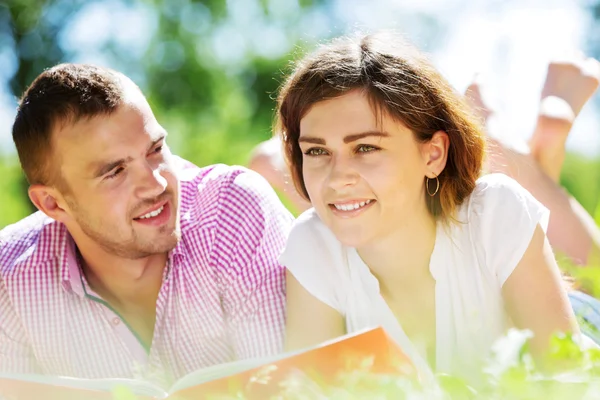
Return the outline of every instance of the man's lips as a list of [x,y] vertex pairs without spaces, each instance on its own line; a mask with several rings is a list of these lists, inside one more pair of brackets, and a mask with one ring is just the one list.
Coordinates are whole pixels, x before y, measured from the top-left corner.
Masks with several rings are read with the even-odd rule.
[[163,211],[165,206],[168,202],[168,200],[165,200],[153,206],[148,208],[142,212],[137,215],[134,219],[142,219],[154,217],[159,214]]
[[134,219],[135,223],[140,225],[149,226],[159,227],[163,226],[171,221],[173,217],[172,207],[170,202],[165,202],[164,205],[157,207],[159,208],[154,207],[153,206],[154,210],[139,217]]

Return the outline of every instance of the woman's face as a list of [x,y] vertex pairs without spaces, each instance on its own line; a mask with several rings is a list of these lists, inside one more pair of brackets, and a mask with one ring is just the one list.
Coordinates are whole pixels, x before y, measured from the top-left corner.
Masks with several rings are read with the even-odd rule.
[[406,226],[412,226],[410,221],[428,214],[425,195],[424,177],[438,175],[435,158],[439,158],[438,148],[430,142],[420,143],[406,126],[383,113],[378,118],[364,93],[356,90],[336,98],[316,103],[302,119],[300,125],[299,145],[303,153],[303,172],[304,182],[311,201],[321,219],[344,245],[358,248],[370,244]]

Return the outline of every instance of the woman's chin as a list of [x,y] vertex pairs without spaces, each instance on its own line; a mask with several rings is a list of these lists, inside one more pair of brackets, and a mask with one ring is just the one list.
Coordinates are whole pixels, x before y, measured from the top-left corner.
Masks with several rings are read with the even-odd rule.
[[367,232],[357,232],[356,230],[346,229],[342,231],[333,231],[336,237],[340,242],[343,246],[357,248],[363,247],[369,243],[368,236],[364,234]]

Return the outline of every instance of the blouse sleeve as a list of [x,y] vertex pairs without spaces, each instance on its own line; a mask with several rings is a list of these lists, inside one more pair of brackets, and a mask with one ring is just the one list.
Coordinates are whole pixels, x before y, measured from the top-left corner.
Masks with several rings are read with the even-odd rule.
[[472,239],[486,266],[497,279],[500,286],[502,286],[521,260],[532,239],[535,228],[539,224],[546,233],[549,219],[549,211],[526,190],[510,177],[502,174],[489,174],[480,179],[470,199],[469,218]]
[[295,221],[287,240],[284,250],[279,259],[280,263],[285,266],[304,288],[316,298],[344,315],[345,311],[343,293],[344,278],[343,274],[345,262],[343,249],[341,244],[327,227],[321,221],[312,208],[304,213]]

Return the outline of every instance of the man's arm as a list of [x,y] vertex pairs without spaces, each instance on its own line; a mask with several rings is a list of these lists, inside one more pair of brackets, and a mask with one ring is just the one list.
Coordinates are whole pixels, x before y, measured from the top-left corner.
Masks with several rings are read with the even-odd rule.
[[3,280],[0,277],[0,373],[39,373],[39,368],[36,362],[30,347],[27,342],[27,335],[11,302],[9,297]]
[[236,171],[229,185],[223,190],[220,202],[220,226],[215,248],[219,249],[213,256],[218,269],[217,275],[221,277],[223,293],[222,302],[228,325],[230,340],[235,357],[239,359],[261,357],[281,352],[283,345],[285,318],[285,268],[279,264],[278,258],[284,246],[293,218],[264,178],[253,171]]

